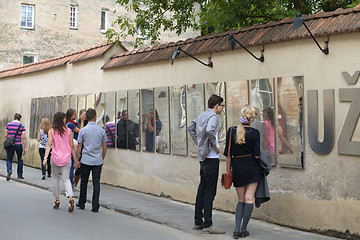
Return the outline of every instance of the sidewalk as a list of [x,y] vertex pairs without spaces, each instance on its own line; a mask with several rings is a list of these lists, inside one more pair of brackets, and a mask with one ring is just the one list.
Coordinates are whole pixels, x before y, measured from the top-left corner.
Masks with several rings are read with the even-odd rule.
[[[234,214],[218,211],[213,211],[213,219],[214,223],[217,227],[226,231],[226,235],[215,235],[203,234],[202,231],[192,231],[193,221],[194,206],[178,202],[164,198],[158,197],[104,184],[101,185],[100,203],[102,207],[113,210],[117,212],[165,225],[196,235],[204,239],[214,240],[221,239],[232,239],[232,235],[234,223]],[[245,239],[254,240],[325,240],[338,239],[311,233],[295,230],[262,221],[251,219],[248,228],[251,235]],[[18,180],[16,174],[17,164],[13,162],[13,172],[11,181],[16,181],[47,190],[51,191],[52,183],[52,179],[41,180],[41,170],[24,166],[24,180]],[[6,161],[0,160],[0,181],[5,181],[6,173]],[[92,183],[89,183],[87,200],[90,201],[92,196]],[[85,211],[90,211],[92,204],[86,204]],[[64,193],[64,185],[60,184],[62,190]],[[75,191],[75,198],[80,192]],[[49,199],[49,205],[53,200]],[[101,207],[99,212],[101,215]]]

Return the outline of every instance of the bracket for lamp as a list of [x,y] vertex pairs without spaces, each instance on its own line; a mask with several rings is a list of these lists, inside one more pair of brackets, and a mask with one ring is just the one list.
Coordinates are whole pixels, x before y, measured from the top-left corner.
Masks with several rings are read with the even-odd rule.
[[180,46],[179,45],[174,53],[173,52],[172,60],[171,64],[173,65],[173,61],[180,55],[180,52],[182,52],[189,56],[200,63],[208,67],[213,67],[213,62],[211,60],[211,55],[209,52],[208,60],[208,64],[205,63],[195,57],[183,50],[182,50]]
[[256,59],[261,62],[264,62],[264,47],[262,44],[261,52],[261,56],[259,57],[257,57],[242,44],[237,40],[235,38],[232,34],[229,34],[229,40],[228,38],[229,48],[232,52],[235,48],[235,44],[237,43],[244,49],[252,56]]

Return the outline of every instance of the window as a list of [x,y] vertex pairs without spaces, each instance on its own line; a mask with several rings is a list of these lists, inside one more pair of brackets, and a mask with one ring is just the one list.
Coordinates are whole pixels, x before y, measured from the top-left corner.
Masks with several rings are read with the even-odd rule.
[[101,27],[100,25],[101,29],[100,27],[101,32],[105,32],[108,28],[109,27],[108,24],[108,11],[106,10],[101,10]]
[[32,63],[37,61],[37,54],[35,53],[31,53],[25,52],[23,55],[23,64],[25,64]]
[[34,5],[29,5],[21,4],[21,28],[33,29],[34,27]]
[[70,29],[77,29],[78,27],[78,7],[76,6],[70,6]]

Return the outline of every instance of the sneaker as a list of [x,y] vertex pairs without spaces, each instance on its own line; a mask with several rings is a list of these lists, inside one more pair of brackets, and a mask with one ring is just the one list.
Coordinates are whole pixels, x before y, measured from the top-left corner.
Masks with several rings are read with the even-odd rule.
[[6,177],[6,181],[9,181],[11,178],[12,171],[8,172],[8,173]]
[[195,230],[202,230],[203,228],[203,224],[199,225],[197,225],[195,224],[192,229]]
[[222,230],[217,228],[213,225],[211,225],[211,226],[207,228],[203,228],[203,233],[212,234],[225,234],[225,231]]

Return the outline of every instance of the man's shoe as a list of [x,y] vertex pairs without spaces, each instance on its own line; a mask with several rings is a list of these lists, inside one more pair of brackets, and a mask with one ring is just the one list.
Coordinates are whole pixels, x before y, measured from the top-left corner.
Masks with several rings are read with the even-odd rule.
[[11,178],[12,171],[8,172],[8,173],[6,177],[6,181],[9,181]]
[[93,209],[90,211],[94,212],[98,212],[98,210]]
[[76,208],[77,206],[80,210],[84,210],[85,206],[81,206],[78,201],[75,205],[76,205]]
[[247,231],[242,232],[240,234],[240,238],[247,238],[245,237],[249,236],[249,232]]
[[24,179],[24,177],[22,176],[18,176],[18,179]]
[[199,225],[194,224],[196,225],[193,226],[193,230],[202,230],[203,228],[203,224]]
[[45,180],[45,175],[43,175],[42,178],[42,180]]
[[225,234],[225,231],[221,230],[217,228],[213,225],[211,225],[211,226],[207,228],[203,228],[203,233],[212,234]]
[[240,232],[233,232],[233,237],[234,239],[238,239],[240,236]]

